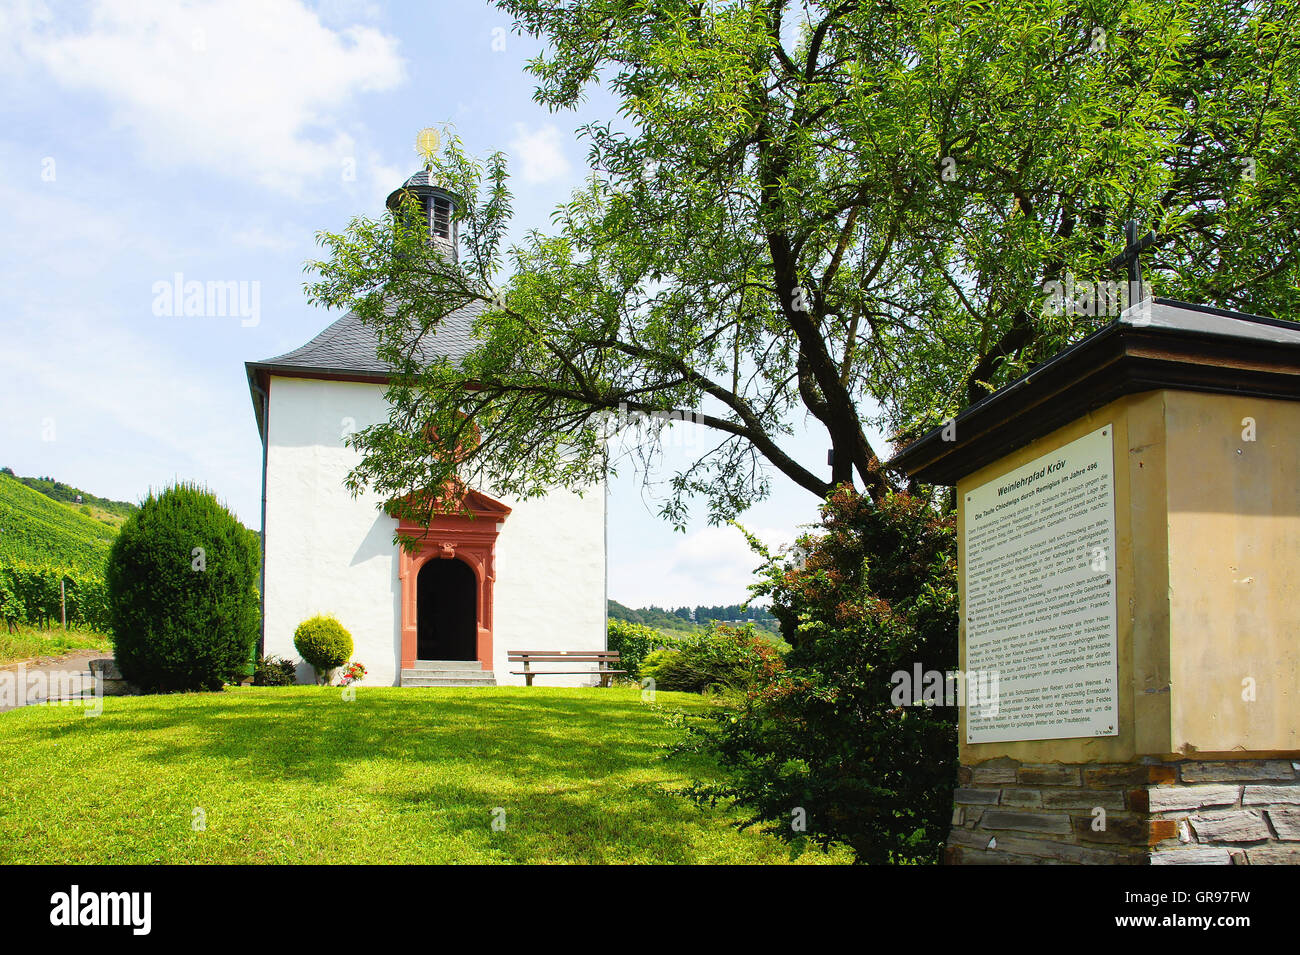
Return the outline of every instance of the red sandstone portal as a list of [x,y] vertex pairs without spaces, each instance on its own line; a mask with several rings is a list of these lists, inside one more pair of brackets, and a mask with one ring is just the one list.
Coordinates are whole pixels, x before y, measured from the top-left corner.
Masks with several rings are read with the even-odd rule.
[[466,490],[460,493],[460,513],[434,516],[426,530],[424,525],[406,517],[398,517],[399,535],[418,539],[415,552],[399,547],[399,577],[401,584],[401,667],[408,670],[416,665],[418,641],[418,574],[428,560],[457,559],[467,564],[474,572],[477,583],[477,658],[484,670],[491,670],[493,665],[493,590],[495,579],[495,543],[501,524],[512,511],[509,507],[478,491]]

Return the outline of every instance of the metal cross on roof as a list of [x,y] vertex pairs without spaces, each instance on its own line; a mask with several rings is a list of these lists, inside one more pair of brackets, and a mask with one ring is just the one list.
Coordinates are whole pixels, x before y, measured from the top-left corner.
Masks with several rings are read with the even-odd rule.
[[1156,232],[1150,230],[1142,237],[1138,239],[1138,224],[1130,219],[1125,226],[1126,249],[1106,264],[1108,270],[1127,266],[1130,288],[1141,288],[1142,280],[1140,258],[1140,254],[1155,245],[1157,240]]

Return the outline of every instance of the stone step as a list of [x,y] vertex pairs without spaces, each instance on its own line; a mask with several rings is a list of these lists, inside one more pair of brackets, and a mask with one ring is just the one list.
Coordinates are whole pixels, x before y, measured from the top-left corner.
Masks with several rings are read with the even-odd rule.
[[416,659],[414,663],[414,669],[459,670],[466,670],[481,671],[482,665],[479,660],[428,660]]
[[401,680],[401,686],[406,687],[442,687],[461,686],[496,687],[496,680],[489,675],[487,679],[478,679],[459,677],[404,676]]
[[459,660],[416,660],[413,667],[401,669],[400,685],[405,686],[431,687],[444,686],[496,686],[494,671],[484,671],[480,662],[476,660],[467,661]]
[[477,682],[495,682],[495,677],[493,671],[482,671],[454,670],[427,668],[420,668],[416,669],[402,669],[401,678],[404,682],[410,679],[450,679],[467,680]]

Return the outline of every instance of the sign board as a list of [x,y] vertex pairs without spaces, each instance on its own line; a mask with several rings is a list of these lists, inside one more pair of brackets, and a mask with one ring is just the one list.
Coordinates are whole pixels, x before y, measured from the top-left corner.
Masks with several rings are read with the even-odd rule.
[[1116,615],[1113,429],[1109,424],[966,493],[962,519],[967,686],[978,679],[997,690],[992,700],[980,699],[966,706],[967,743],[979,743],[1108,736],[1118,734],[1117,622]]

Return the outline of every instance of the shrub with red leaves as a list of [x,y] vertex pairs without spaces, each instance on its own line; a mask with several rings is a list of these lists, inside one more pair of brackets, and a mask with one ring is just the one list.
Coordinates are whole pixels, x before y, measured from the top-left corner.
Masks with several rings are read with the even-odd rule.
[[722,782],[695,782],[690,792],[701,803],[731,802],[750,812],[745,826],[758,825],[796,844],[847,845],[864,864],[937,862],[948,825],[956,770],[956,710],[942,707],[896,707],[890,675],[920,662],[923,669],[950,670],[956,668],[958,608],[954,519],[923,498],[903,493],[890,494],[880,505],[843,487],[823,505],[821,527],[798,541],[795,559],[769,559],[754,594],[770,596],[784,636],[793,648],[772,682],[751,690],[742,701],[714,712],[703,724],[693,726],[678,750],[709,754],[722,767]]

